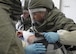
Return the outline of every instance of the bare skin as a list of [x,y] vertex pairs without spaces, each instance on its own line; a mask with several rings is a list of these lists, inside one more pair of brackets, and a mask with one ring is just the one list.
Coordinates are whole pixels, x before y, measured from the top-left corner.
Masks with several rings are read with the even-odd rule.
[[29,36],[27,40],[29,44],[33,44],[32,43],[36,37],[33,35],[31,36]]

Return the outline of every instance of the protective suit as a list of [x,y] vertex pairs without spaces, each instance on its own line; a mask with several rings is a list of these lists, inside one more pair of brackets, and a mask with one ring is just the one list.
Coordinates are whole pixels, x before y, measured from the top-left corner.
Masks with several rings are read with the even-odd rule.
[[[76,25],[73,21],[72,19],[66,18],[66,16],[55,7],[52,1],[53,0],[29,0],[28,7],[26,8],[30,9],[41,8],[46,8],[48,12],[47,13],[45,17],[45,20],[39,24],[36,25],[36,27],[37,31],[42,32],[57,32],[59,35],[60,39],[59,42],[65,47],[61,47],[64,48],[65,54],[71,54],[75,54],[75,50],[71,50],[71,48],[73,49],[76,45],[76,39],[75,41],[76,37]],[[62,49],[58,49],[54,50],[48,49],[49,51],[45,54],[64,54],[61,50]],[[31,24],[26,24],[26,26],[29,26],[25,29],[30,28]],[[55,47],[54,43],[53,45],[52,45],[48,48],[51,48],[51,46]],[[74,47],[71,47],[72,45]]]
[[[70,33],[74,33],[70,31],[76,30],[75,26],[76,28],[76,24],[73,22],[74,21],[70,19],[65,17],[66,16],[62,13],[55,7],[54,6],[51,0],[45,1],[47,0],[44,1],[40,0],[36,1],[38,0],[31,0],[29,7],[29,9],[37,8],[42,7],[44,7],[50,9],[48,12],[48,13],[43,23],[36,27],[38,31],[42,32],[43,31],[47,31],[45,32],[52,31],[57,32],[59,30],[66,30],[70,32]],[[64,36],[60,36],[60,37],[64,37],[65,35]],[[68,45],[70,44],[69,42]],[[37,2],[37,3],[36,4],[36,2]],[[45,2],[46,2],[46,3],[45,4]],[[45,28],[46,28],[46,29],[45,30]],[[74,35],[75,37],[75,34]],[[73,35],[72,34],[72,36],[73,36]],[[61,39],[60,38],[60,40],[61,40]],[[70,40],[69,39],[69,41],[70,41]],[[67,43],[66,42],[66,44],[67,44]],[[75,44],[74,43],[74,45],[75,45]]]
[[20,2],[19,0],[0,0],[0,54],[24,54],[24,51],[22,45],[21,40],[16,36],[15,29],[13,26],[13,20],[11,19],[17,20],[17,15],[18,17],[21,13],[21,10],[20,5],[21,7]]

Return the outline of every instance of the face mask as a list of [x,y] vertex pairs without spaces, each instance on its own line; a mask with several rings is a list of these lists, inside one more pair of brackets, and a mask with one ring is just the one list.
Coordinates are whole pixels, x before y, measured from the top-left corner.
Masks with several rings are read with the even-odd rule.
[[46,9],[44,8],[38,8],[36,9],[30,9],[31,13],[30,12],[31,16],[32,14],[33,20],[37,22],[38,20],[38,22],[42,22],[44,20],[46,12]]

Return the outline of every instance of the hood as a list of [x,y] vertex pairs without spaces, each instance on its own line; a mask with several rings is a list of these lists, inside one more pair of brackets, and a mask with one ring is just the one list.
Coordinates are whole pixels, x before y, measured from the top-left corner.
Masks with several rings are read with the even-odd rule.
[[47,8],[52,9],[54,8],[54,4],[53,4],[52,0],[29,0],[28,7],[30,9],[37,8],[41,8],[39,7],[43,8]]

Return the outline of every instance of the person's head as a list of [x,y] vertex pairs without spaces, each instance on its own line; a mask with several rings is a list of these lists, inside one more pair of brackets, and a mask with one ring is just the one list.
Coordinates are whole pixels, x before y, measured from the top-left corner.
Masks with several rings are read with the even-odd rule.
[[23,10],[23,17],[25,21],[27,18],[29,18],[29,11],[27,10]]
[[[50,10],[54,8],[54,4],[53,4],[52,0],[25,0],[24,11],[23,10],[25,20],[27,18],[29,18],[27,17],[31,14],[34,20],[34,21],[38,21],[39,22],[44,21],[44,17],[45,19],[46,15],[49,15],[47,14],[48,10],[46,9],[50,9]],[[29,11],[30,9],[31,13]]]
[[50,10],[54,8],[54,4],[53,4],[52,0],[29,0],[28,6],[28,10],[30,10],[29,14],[31,14],[34,20],[35,21],[36,21],[40,22],[44,20],[47,14],[49,8]]

